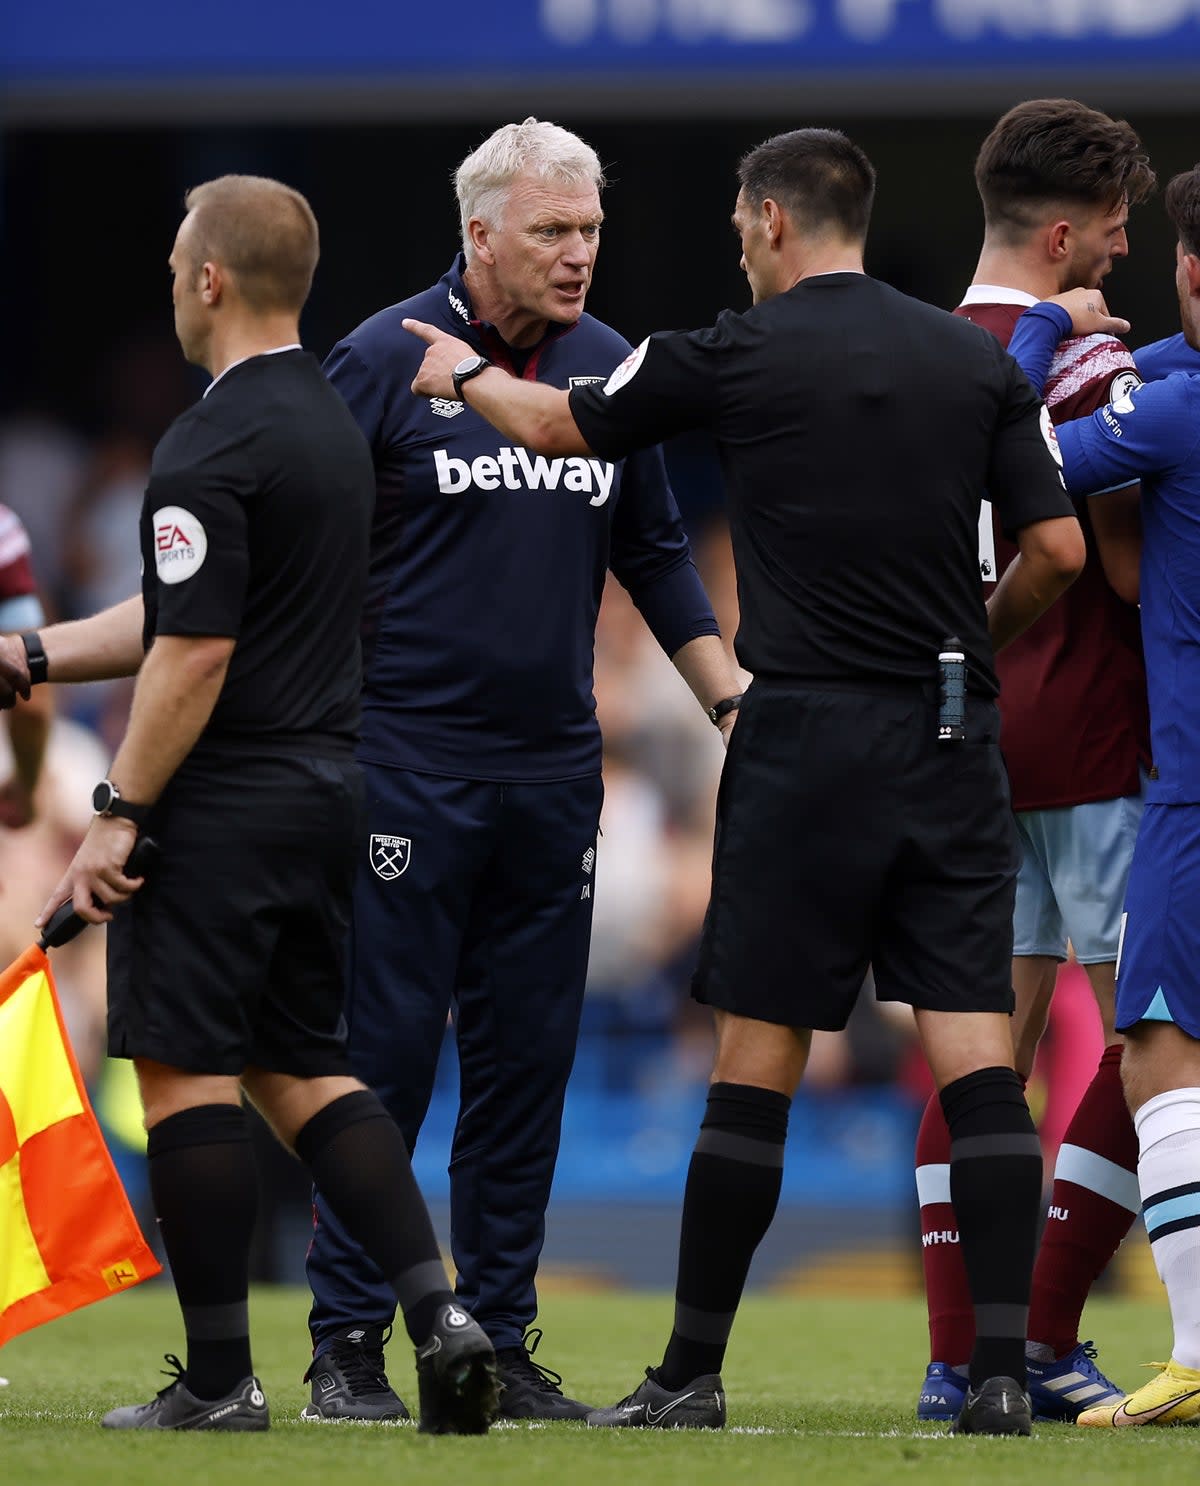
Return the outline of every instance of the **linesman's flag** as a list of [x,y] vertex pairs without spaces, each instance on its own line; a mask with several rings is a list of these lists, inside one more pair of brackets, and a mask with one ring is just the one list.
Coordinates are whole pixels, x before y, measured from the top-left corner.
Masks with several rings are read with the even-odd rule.
[[161,1270],[139,1228],[99,1130],[61,1016],[48,959],[41,947],[31,946],[0,978],[0,1346],[19,1333],[152,1277]]

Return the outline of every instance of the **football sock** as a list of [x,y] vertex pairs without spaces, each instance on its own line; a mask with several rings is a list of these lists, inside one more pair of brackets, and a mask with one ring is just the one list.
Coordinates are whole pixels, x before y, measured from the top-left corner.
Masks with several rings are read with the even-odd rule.
[[312,1117],[295,1137],[295,1152],[309,1168],[317,1187],[338,1219],[383,1275],[397,1296],[411,1341],[419,1345],[431,1334],[438,1307],[453,1300],[428,1211],[413,1175],[408,1151],[399,1129],[375,1094],[364,1089],[338,1097]]
[[947,1085],[939,1094],[951,1137],[950,1160],[951,1197],[960,1233],[962,1256],[970,1283],[975,1319],[975,1339],[970,1362],[970,1381],[974,1387],[993,1376],[1009,1376],[1024,1386],[1028,1308],[1042,1185],[1042,1153],[1019,1077],[1011,1068],[995,1067],[980,1069]]
[[167,1117],[148,1131],[147,1146],[149,1184],[188,1339],[185,1384],[193,1395],[205,1401],[223,1398],[252,1373],[247,1304],[249,1254],[257,1207],[258,1181],[245,1113],[240,1107],[225,1103],[192,1107]]
[[1133,1117],[1140,1145],[1138,1175],[1146,1227],[1159,1276],[1166,1288],[1174,1326],[1173,1360],[1187,1368],[1200,1369],[1200,1179],[1200,1088],[1182,1088],[1151,1098]]
[[960,1245],[958,1226],[950,1196],[950,1136],[940,1099],[935,1093],[928,1102],[918,1132],[915,1151],[916,1181],[920,1209],[922,1262],[927,1302],[930,1343],[930,1360],[965,1370],[974,1345],[975,1323],[969,1283]]
[[1105,1049],[1094,1078],[1086,1090],[1066,1132],[1057,1157],[1049,1208],[1035,1264],[1029,1323],[1029,1342],[1047,1347],[1056,1359],[1063,1357],[1078,1344],[1080,1319],[1089,1291],[1115,1253],[1140,1209],[1137,1136],[1125,1100],[1120,1076],[1121,1044]]
[[709,1089],[705,1114],[690,1163],[683,1205],[674,1325],[658,1376],[664,1387],[675,1391],[699,1376],[719,1372],[752,1258],[774,1215],[781,1187],[790,1099],[784,1094],[751,1086],[715,1082]]

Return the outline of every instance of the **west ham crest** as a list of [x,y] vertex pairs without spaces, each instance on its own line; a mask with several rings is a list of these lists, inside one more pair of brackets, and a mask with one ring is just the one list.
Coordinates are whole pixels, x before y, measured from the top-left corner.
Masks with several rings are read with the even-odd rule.
[[387,835],[373,834],[370,838],[370,863],[377,876],[386,881],[390,881],[400,876],[406,869],[409,863],[411,852],[411,839]]

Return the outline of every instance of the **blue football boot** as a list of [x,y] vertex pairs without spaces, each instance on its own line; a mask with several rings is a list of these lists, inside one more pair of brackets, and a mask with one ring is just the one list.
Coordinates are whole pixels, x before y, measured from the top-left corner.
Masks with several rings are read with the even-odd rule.
[[918,1401],[917,1418],[922,1421],[953,1421],[958,1418],[965,1401],[968,1383],[967,1377],[946,1364],[939,1362],[931,1362],[928,1368]]
[[1027,1361],[1028,1386],[1036,1420],[1073,1422],[1086,1410],[1118,1403],[1125,1392],[1109,1380],[1095,1364],[1096,1348],[1091,1341],[1080,1343],[1062,1359],[1050,1362]]

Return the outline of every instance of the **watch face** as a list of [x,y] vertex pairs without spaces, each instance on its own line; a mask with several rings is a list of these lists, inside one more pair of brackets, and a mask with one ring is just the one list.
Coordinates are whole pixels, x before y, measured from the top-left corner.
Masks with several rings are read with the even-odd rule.
[[103,814],[110,809],[116,794],[111,782],[105,780],[98,783],[93,792],[92,803],[94,811],[98,814]]
[[453,375],[461,377],[476,369],[485,359],[480,355],[476,354],[463,359],[453,368]]

